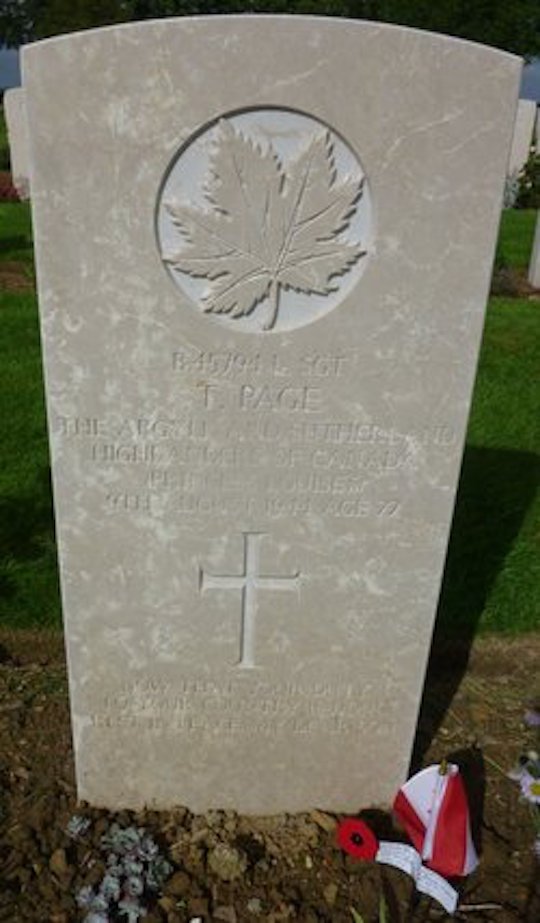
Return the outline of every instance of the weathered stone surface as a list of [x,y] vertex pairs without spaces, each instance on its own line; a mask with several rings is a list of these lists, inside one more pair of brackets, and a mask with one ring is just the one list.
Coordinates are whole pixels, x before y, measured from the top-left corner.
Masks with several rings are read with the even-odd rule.
[[530,284],[539,289],[540,289],[540,210],[537,214],[535,233],[531,255],[529,266],[528,276]]
[[214,807],[261,813],[310,808],[337,811],[390,800],[407,772],[452,512],[513,126],[521,61],[492,49],[404,29],[334,20],[248,16],[135,24],[55,39],[22,50],[31,137],[34,224],[79,797],[113,807],[183,803],[196,810]]
[[27,128],[24,90],[20,87],[4,91],[3,103],[9,142],[11,171],[13,183],[20,198],[24,200],[29,199],[30,189],[30,162],[28,132]]
[[519,173],[526,163],[528,159],[535,130],[537,115],[537,105],[534,101],[519,99],[517,109],[515,123],[508,168],[508,172],[510,175]]

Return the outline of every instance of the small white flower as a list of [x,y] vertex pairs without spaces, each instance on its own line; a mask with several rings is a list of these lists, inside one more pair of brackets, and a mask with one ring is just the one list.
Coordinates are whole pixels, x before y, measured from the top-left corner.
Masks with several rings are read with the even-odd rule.
[[540,804],[540,779],[534,776],[526,769],[524,769],[520,779],[520,785],[523,796],[530,802],[536,804]]

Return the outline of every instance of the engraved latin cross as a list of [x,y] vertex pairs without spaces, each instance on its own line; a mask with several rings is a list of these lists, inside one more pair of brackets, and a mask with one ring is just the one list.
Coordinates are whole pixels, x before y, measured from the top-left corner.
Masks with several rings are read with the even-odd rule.
[[250,669],[255,667],[255,627],[257,608],[257,595],[259,590],[288,590],[297,589],[299,585],[300,573],[287,576],[267,575],[260,575],[260,546],[265,533],[251,533],[243,533],[244,541],[244,555],[243,572],[238,575],[225,574],[221,575],[208,574],[199,568],[199,587],[201,592],[213,589],[224,589],[241,590],[240,658],[237,665],[242,668]]

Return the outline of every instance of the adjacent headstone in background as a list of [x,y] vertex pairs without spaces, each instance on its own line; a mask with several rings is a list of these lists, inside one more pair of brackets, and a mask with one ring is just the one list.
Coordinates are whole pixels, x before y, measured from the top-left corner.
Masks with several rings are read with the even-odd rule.
[[253,812],[294,811],[316,805],[337,811],[390,800],[407,774],[445,555],[493,258],[522,61],[468,42],[372,23],[304,18],[246,16],[158,21],[67,36],[23,49],[24,82],[31,128],[33,213],[79,797],[109,807],[184,803],[196,810],[218,807]]
[[540,290],[540,210],[537,213],[535,233],[529,266],[528,279],[531,285]]
[[533,141],[536,123],[537,113],[537,105],[535,101],[519,99],[512,143],[508,167],[508,175],[516,175],[523,169],[529,157],[531,145]]
[[23,88],[13,88],[5,91],[3,101],[9,144],[12,181],[20,199],[25,200],[30,197],[30,172],[28,131],[27,127],[25,103],[25,94]]

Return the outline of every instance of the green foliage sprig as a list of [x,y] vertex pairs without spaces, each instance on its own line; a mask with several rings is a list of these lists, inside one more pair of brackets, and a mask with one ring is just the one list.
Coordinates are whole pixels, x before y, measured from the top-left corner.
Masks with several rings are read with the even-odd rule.
[[518,187],[515,202],[515,207],[526,209],[540,209],[540,155],[537,150],[535,143],[532,143],[528,159],[518,178]]

